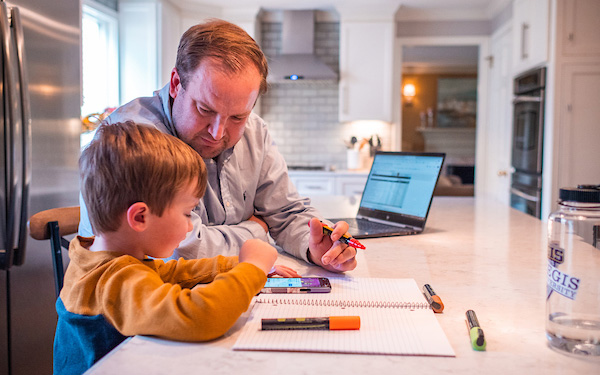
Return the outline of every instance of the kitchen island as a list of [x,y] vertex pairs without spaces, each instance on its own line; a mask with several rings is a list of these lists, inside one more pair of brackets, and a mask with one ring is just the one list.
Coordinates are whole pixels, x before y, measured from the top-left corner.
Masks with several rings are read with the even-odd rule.
[[[489,374],[595,374],[600,371],[600,361],[570,357],[547,347],[544,329],[546,278],[546,223],[496,202],[470,198],[434,197],[425,232],[419,235],[361,240],[368,250],[358,252],[358,267],[348,274],[358,277],[414,278],[419,286],[429,283],[445,303],[444,311],[436,316],[456,354],[456,358],[312,353],[232,351],[233,346],[247,317],[247,312],[224,337],[207,343],[183,343],[137,336],[123,343],[90,369],[89,374],[207,373],[214,374],[241,374],[274,373],[297,374],[411,374],[415,373],[460,374],[480,373]],[[355,197],[314,197],[314,205],[328,217],[354,215],[358,201]],[[465,313],[469,308],[475,310],[486,336],[487,352],[472,351],[465,322]],[[282,254],[279,262],[295,268],[304,275],[335,276],[330,273]]]

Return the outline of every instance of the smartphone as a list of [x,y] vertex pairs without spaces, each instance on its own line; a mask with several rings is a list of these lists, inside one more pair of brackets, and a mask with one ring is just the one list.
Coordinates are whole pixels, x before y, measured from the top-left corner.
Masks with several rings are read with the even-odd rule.
[[278,277],[274,278],[268,278],[264,287],[261,291],[261,293],[329,293],[331,290],[331,285],[328,278],[318,277],[296,278],[285,278]]

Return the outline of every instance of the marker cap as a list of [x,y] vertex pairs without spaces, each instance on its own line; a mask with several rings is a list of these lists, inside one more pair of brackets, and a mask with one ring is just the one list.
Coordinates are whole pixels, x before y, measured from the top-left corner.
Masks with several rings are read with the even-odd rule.
[[329,330],[356,330],[360,329],[360,316],[333,316],[329,318]]
[[473,350],[481,351],[485,351],[486,347],[486,343],[485,338],[484,338],[482,329],[479,327],[472,327],[469,332],[471,342]]

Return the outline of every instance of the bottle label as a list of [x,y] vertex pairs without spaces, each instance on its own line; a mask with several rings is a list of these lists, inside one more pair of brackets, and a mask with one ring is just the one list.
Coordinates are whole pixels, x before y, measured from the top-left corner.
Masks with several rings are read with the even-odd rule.
[[552,290],[574,301],[580,284],[580,279],[569,275],[559,270],[552,265],[552,261],[550,261],[548,265],[547,284],[549,291],[548,298]]

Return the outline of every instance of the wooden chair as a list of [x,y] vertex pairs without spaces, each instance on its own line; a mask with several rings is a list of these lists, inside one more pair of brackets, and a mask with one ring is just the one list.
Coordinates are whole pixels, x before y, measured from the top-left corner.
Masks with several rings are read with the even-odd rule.
[[54,273],[56,297],[58,297],[63,285],[64,274],[64,270],[62,258],[62,248],[68,249],[69,242],[64,236],[77,233],[80,217],[80,211],[79,206],[73,206],[69,207],[55,208],[39,212],[31,216],[28,225],[31,237],[37,240],[50,240],[52,254]]

